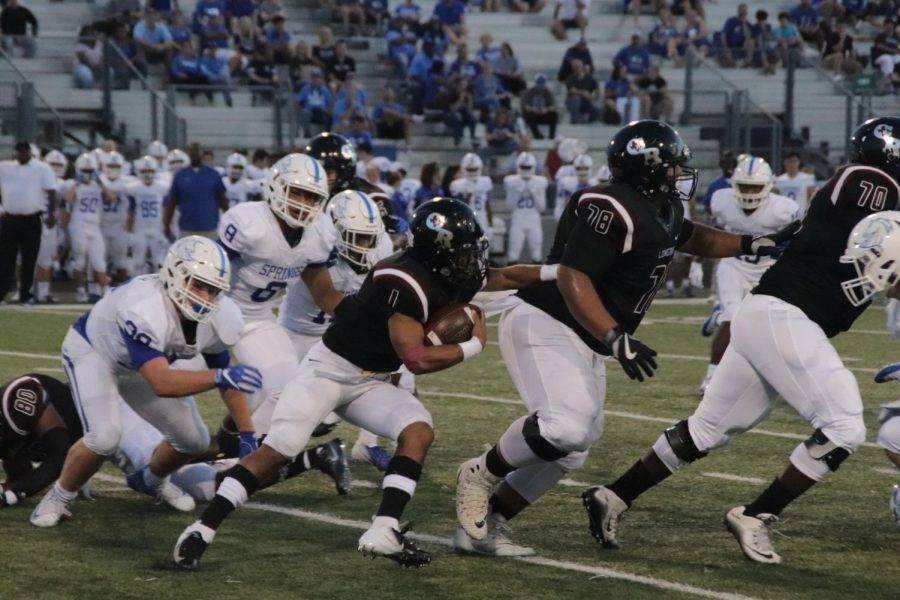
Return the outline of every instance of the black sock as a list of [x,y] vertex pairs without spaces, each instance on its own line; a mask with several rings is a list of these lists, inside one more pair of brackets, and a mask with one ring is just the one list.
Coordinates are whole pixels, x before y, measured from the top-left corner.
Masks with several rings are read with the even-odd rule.
[[497,477],[504,477],[515,470],[517,469],[511,466],[503,460],[499,453],[497,446],[493,446],[488,452],[486,456],[486,466],[488,471]]
[[766,513],[775,515],[779,515],[784,509],[789,504],[798,497],[787,489],[777,477],[770,486],[755,500],[745,507],[744,514],[755,517],[760,514]]
[[[281,472],[281,479],[288,479],[299,475],[311,469],[319,469],[319,464],[318,460],[320,450],[323,446],[315,446],[317,447],[308,449],[296,457],[294,461],[283,468]],[[309,467],[305,466],[309,463]]]
[[636,498],[668,477],[672,473],[665,469],[650,469],[644,459],[640,459],[617,480],[607,487],[617,495],[630,507]]
[[[216,530],[230,513],[234,511],[236,507],[234,503],[219,492],[216,495],[200,516],[200,520],[202,524],[214,530]],[[226,474],[226,479],[231,478],[237,481],[246,490],[248,497],[254,493],[259,487],[258,479],[251,472],[239,464],[231,468]]]
[[520,512],[506,503],[497,494],[493,494],[489,501],[492,513],[501,515],[505,519],[508,521],[517,515]]
[[408,457],[395,455],[391,460],[385,473],[383,484],[382,500],[375,516],[391,517],[399,520],[402,515],[406,505],[411,498],[422,471],[422,465]]

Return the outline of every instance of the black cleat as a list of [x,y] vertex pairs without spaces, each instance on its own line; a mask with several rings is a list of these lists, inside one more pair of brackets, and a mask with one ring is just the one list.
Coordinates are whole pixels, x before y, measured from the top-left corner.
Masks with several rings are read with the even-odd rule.
[[316,450],[316,458],[313,466],[333,479],[338,493],[345,496],[352,490],[352,478],[347,458],[345,446],[341,438],[335,438],[329,442],[320,446]]
[[176,543],[173,555],[173,561],[176,568],[184,570],[194,570],[198,568],[201,557],[209,545],[202,537],[201,533],[196,528],[196,523],[188,527],[179,537]]
[[405,533],[410,530],[410,526],[405,526],[401,531],[388,527],[371,528],[364,533],[359,540],[358,551],[364,556],[371,557],[382,556],[396,562],[402,566],[407,567],[417,568],[430,564],[432,559],[430,554],[405,537]]

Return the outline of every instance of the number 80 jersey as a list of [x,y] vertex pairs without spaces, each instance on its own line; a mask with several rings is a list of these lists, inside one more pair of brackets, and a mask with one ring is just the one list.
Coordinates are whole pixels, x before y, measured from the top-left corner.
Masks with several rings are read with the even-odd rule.
[[226,251],[231,261],[231,298],[239,305],[245,321],[255,321],[275,318],[272,311],[281,291],[297,282],[306,267],[312,265],[325,265],[336,242],[337,233],[329,217],[321,214],[316,222],[300,231],[302,235],[296,243],[292,244],[287,240],[280,226],[280,222],[265,202],[254,202],[238,205],[228,210],[222,217],[219,224],[218,241]]

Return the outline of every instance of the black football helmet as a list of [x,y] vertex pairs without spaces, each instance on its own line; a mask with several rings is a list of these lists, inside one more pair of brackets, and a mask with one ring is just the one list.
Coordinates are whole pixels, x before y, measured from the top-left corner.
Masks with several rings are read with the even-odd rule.
[[437,197],[420,205],[414,212],[409,226],[411,241],[410,252],[427,267],[446,281],[456,286],[479,289],[488,271],[488,243],[483,230],[470,206],[458,200],[444,197]]
[[868,120],[858,127],[850,138],[849,162],[863,164],[880,169],[895,179],[900,179],[900,117],[893,116],[873,118]]
[[[628,123],[613,136],[607,148],[608,165],[614,182],[631,185],[647,196],[663,195],[686,200],[693,196],[697,183],[697,170],[687,166],[691,158],[691,152],[677,131],[664,122],[655,120],[641,120]],[[673,169],[677,166],[681,167],[681,174],[676,176]],[[689,181],[690,189],[684,189]]]
[[313,137],[304,149],[303,153],[317,159],[327,171],[336,172],[334,185],[330,186],[330,191],[332,195],[347,188],[355,176],[357,159],[357,154],[352,142],[343,136],[335,133],[326,132]]

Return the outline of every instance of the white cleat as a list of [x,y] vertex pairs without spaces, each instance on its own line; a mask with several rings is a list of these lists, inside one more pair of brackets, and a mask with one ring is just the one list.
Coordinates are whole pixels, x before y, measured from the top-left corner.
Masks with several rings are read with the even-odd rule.
[[744,514],[745,506],[737,506],[726,513],[724,520],[725,526],[736,538],[745,556],[749,559],[760,563],[777,564],[781,562],[781,557],[775,552],[769,536],[769,531],[773,522],[779,520],[777,516],[763,513],[756,516],[749,516]]
[[454,549],[458,552],[498,557],[512,557],[531,556],[536,553],[534,549],[516,544],[509,539],[508,535],[510,528],[505,518],[498,514],[490,513],[487,518],[487,536],[482,540],[476,540],[470,537],[462,527],[458,528],[453,540]]
[[55,493],[54,487],[51,487],[31,514],[30,521],[34,526],[45,528],[53,527],[72,515],[69,509],[71,502],[66,500]]
[[473,540],[480,541],[485,539],[488,534],[487,520],[490,497],[494,488],[502,479],[491,474],[486,468],[485,459],[486,455],[482,454],[461,464],[457,473],[456,507],[457,519],[464,530]]
[[429,564],[431,560],[431,555],[406,538],[405,534],[410,528],[406,527],[400,531],[388,526],[372,526],[360,538],[358,544],[358,551],[364,556],[371,557],[382,556],[392,560],[406,567],[419,567]]
[[176,510],[184,512],[192,512],[196,507],[195,499],[181,488],[166,478],[160,487],[157,493],[158,501],[167,505]]
[[622,514],[630,508],[619,496],[609,489],[603,486],[595,486],[583,491],[582,500],[589,517],[589,527],[592,535],[603,547],[615,549],[619,547],[617,536],[619,521]]

